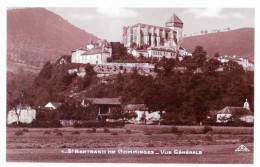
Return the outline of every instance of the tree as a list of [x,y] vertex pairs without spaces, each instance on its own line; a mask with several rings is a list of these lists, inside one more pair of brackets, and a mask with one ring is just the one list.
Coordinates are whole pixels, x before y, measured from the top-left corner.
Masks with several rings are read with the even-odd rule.
[[214,54],[214,58],[219,58],[220,56],[219,52],[217,52]]
[[207,53],[203,48],[202,46],[196,46],[194,52],[192,54],[194,63],[198,66],[196,67],[202,67],[204,62],[206,61],[206,57]]
[[242,66],[238,64],[238,63],[231,60],[229,62],[225,63],[224,62],[224,66],[223,71],[228,75],[232,77],[235,76],[240,75],[245,73],[245,72]]
[[203,66],[203,70],[205,74],[211,75],[215,75],[216,74],[216,70],[220,67],[221,63],[221,62],[215,59],[210,59],[210,60],[205,62]]
[[124,117],[124,113],[121,107],[111,107],[110,110],[109,114],[109,118],[114,120],[123,119]]
[[176,63],[177,62],[173,59],[168,59],[164,56],[159,62],[155,64],[155,72],[156,72],[161,75],[162,73],[163,75],[163,76],[167,77],[171,74]]
[[51,65],[50,61],[47,61],[43,67],[39,74],[36,78],[35,81],[36,85],[40,85],[44,80],[47,80],[51,78],[52,70],[52,63]]

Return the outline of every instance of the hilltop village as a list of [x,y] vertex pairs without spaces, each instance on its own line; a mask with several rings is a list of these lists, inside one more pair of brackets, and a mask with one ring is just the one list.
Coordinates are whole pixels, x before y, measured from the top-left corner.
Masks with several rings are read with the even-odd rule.
[[21,97],[11,104],[8,109],[7,124],[22,123],[37,126],[48,126],[48,122],[53,126],[68,126],[81,125],[86,121],[104,121],[111,122],[122,121],[137,124],[210,124],[234,122],[253,123],[253,74],[254,64],[247,59],[234,55],[219,55],[216,51],[216,55],[208,55],[202,46],[197,46],[192,53],[187,52],[183,46],[183,28],[184,24],[175,13],[165,22],[165,27],[138,23],[134,25],[123,27],[122,42],[109,42],[105,40],[94,41],[90,40],[86,46],[71,51],[71,55],[64,55],[54,64],[47,62],[35,81],[34,88],[30,91],[21,93]]

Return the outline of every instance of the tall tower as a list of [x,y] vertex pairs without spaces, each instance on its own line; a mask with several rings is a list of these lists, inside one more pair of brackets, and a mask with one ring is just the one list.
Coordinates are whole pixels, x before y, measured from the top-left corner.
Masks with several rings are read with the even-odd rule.
[[166,27],[176,31],[177,33],[177,42],[178,48],[180,47],[183,42],[182,34],[183,22],[177,17],[175,13],[173,13],[173,15],[166,21],[165,25]]

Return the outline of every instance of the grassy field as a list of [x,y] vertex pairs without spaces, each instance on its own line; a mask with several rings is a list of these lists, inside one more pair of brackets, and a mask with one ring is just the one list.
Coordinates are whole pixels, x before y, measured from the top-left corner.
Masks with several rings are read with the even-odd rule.
[[[19,135],[18,131],[24,129],[14,128],[7,128],[7,161],[11,162],[94,162],[149,163],[235,163],[253,163],[253,134],[215,134],[211,133],[205,134],[175,133],[160,133],[157,131],[156,133],[139,130],[140,131],[130,131],[123,128],[119,129],[114,128],[106,130],[106,134],[102,128],[98,129],[93,134],[92,129],[78,128],[40,129],[34,128],[25,129],[23,135]],[[66,152],[70,149],[87,150],[105,150],[106,152],[114,150],[116,154],[68,154],[62,153],[62,151]],[[121,154],[117,152],[121,149],[126,150],[152,151],[159,154],[151,154],[147,155],[139,154]],[[181,150],[202,151],[202,155],[180,155],[174,154],[174,150]],[[235,149],[242,144],[244,144],[251,152],[235,152]],[[172,154],[162,154],[160,150],[172,151]]]

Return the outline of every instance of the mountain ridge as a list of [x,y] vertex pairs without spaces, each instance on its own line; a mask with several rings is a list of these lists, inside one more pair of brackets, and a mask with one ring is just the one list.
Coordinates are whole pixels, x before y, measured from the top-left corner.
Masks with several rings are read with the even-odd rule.
[[235,55],[240,56],[245,58],[249,58],[249,60],[254,62],[254,28],[242,28],[238,29],[225,32],[213,33],[197,36],[188,37],[184,38],[184,41],[183,46],[188,52],[192,53],[194,49],[197,45],[201,45],[204,49],[211,56],[209,57],[213,57],[216,52],[219,52],[220,55]]

